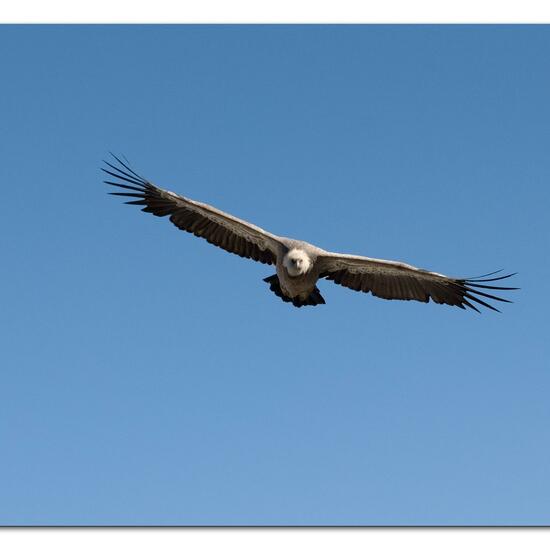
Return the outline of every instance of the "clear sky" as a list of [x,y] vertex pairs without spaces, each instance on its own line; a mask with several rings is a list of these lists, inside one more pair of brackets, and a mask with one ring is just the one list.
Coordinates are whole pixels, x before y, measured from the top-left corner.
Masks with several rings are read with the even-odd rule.
[[[550,27],[157,26],[9,27],[0,27],[1,72],[0,113],[2,296],[0,350],[0,524],[363,525],[550,524],[550,342],[548,327],[550,204]],[[518,273],[513,303],[483,314],[432,304],[381,300],[322,281],[319,285],[328,305],[297,309],[277,298],[263,281],[274,269],[228,254],[108,195],[99,166],[110,150],[127,156],[136,170],[159,185],[241,216],[277,234],[304,239],[326,249],[404,261],[453,276],[475,276],[500,268]]]

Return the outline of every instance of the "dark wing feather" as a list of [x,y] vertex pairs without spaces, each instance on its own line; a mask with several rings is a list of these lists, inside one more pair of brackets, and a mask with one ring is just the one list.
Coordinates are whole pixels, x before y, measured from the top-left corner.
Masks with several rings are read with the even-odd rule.
[[411,300],[426,302],[432,301],[439,304],[446,304],[464,309],[469,308],[479,312],[475,304],[497,311],[499,310],[482,298],[503,302],[511,301],[485,292],[482,290],[516,290],[518,288],[489,285],[484,283],[510,278],[513,274],[489,278],[485,276],[474,278],[453,278],[434,272],[426,271],[404,263],[350,255],[326,253],[318,258],[320,276],[351,289],[367,293],[371,292],[374,296],[386,299]]
[[277,237],[260,228],[208,205],[195,201],[157,187],[137,174],[125,163],[113,155],[119,166],[104,161],[108,168],[101,169],[116,181],[105,181],[105,183],[126,190],[109,194],[137,199],[125,202],[127,204],[143,206],[142,210],[157,216],[169,216],[170,221],[180,229],[192,233],[229,252],[267,264],[275,264],[277,254],[282,246]]

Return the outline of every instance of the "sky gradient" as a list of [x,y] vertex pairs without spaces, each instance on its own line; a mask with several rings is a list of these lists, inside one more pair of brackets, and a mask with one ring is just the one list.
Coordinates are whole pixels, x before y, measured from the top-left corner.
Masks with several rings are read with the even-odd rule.
[[[550,524],[550,339],[548,335],[550,202],[550,28],[545,26],[195,26],[1,26],[0,48],[4,53],[0,108],[0,172],[4,201],[0,238],[3,259],[0,358],[0,525],[516,525]],[[297,309],[277,298],[263,281],[274,269],[230,255],[108,195],[100,168],[109,151],[126,155],[135,170],[159,185],[244,218],[276,234],[307,240],[325,249],[404,261],[454,276],[476,276],[499,268],[516,272],[514,302],[481,314],[433,304],[379,300],[323,281],[318,285],[328,305]]]

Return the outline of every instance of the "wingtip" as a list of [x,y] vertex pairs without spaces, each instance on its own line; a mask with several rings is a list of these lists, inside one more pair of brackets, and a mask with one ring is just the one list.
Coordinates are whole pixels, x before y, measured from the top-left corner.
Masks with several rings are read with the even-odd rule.
[[503,269],[500,269],[495,271],[481,275],[476,276],[472,277],[469,277],[465,280],[474,280],[483,278],[488,277],[494,275],[503,271]]
[[[107,153],[114,159],[116,159],[116,157],[112,151],[108,151]],[[109,161],[104,158],[102,160],[103,164],[110,165]]]

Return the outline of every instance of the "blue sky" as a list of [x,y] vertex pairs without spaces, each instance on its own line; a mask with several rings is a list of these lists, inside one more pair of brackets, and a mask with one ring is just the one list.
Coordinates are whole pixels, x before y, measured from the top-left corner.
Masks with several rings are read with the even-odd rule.
[[[382,26],[198,26],[1,26],[2,64],[0,167],[3,193],[0,404],[0,524],[363,525],[550,524],[550,345],[548,336],[550,163],[550,28],[542,26]],[[273,269],[226,253],[108,195],[99,169],[109,150],[126,155],[136,170],[159,185],[241,216],[277,234],[308,240],[326,249],[398,260],[451,275],[473,276],[497,269],[517,271],[515,303],[481,314],[438,305],[380,300],[321,281],[327,306],[297,309],[277,299],[262,281]]]

